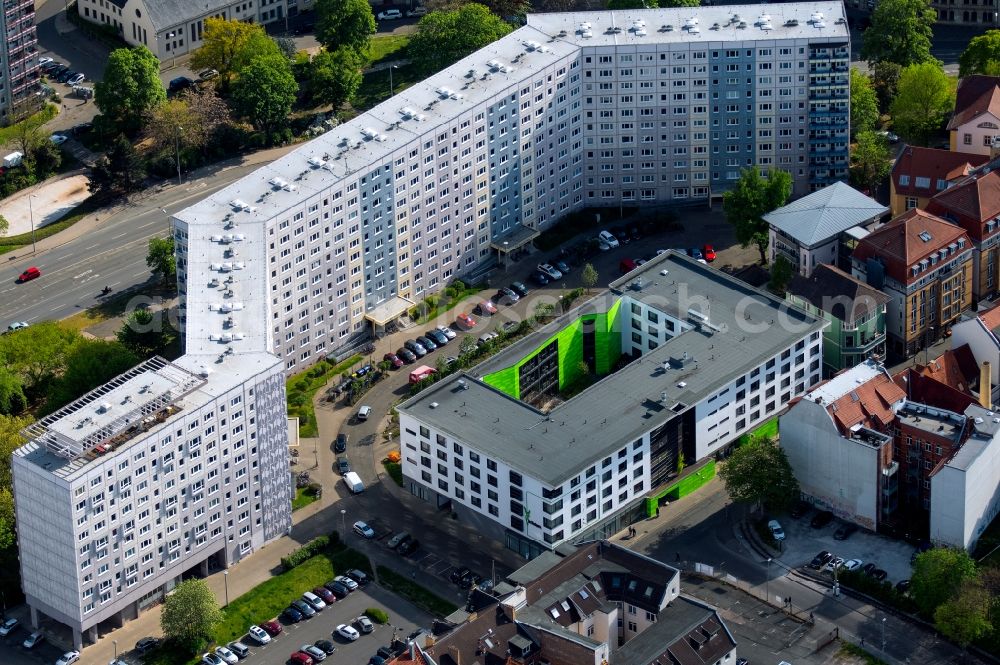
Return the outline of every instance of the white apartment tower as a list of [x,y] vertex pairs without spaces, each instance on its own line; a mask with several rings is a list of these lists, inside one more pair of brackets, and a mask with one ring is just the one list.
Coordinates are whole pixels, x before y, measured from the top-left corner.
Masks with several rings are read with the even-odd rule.
[[3,0],[0,21],[0,126],[16,122],[37,109],[40,105],[36,94],[39,78],[39,65],[37,55],[37,32],[35,24],[35,6],[33,0]]

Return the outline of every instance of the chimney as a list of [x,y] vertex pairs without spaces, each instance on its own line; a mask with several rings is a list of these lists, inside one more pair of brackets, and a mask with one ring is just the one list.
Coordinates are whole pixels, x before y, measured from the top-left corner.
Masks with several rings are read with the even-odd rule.
[[991,363],[988,361],[984,361],[981,366],[979,385],[979,401],[981,406],[988,410],[992,410],[992,396],[991,373]]

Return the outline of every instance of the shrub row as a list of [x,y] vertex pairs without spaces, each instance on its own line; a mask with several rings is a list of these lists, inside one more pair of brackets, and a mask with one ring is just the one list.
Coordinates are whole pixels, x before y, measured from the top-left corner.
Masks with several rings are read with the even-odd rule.
[[281,559],[282,566],[285,570],[289,570],[301,564],[320,553],[334,549],[340,544],[340,538],[338,533],[335,531],[328,536],[320,536],[310,541],[305,545],[286,556]]

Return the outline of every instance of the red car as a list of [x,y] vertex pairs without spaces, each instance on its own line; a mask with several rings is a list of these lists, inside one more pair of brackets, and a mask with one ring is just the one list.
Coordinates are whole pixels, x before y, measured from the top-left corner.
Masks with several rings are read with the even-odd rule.
[[288,660],[294,665],[313,665],[314,662],[311,656],[301,651],[296,652],[291,654]]
[[259,627],[273,637],[281,633],[283,629],[281,624],[275,620],[270,620],[259,624]]
[[330,604],[337,601],[337,599],[335,595],[324,587],[320,586],[312,590],[312,594],[313,593],[321,598],[325,603]]
[[457,316],[456,321],[456,325],[460,328],[464,330],[469,330],[476,326],[476,321],[472,317],[467,314],[462,313]]
[[392,366],[393,368],[397,369],[403,366],[403,361],[396,355],[392,353],[386,353],[383,359],[384,361],[388,361]]
[[40,270],[36,267],[33,266],[28,268],[18,277],[17,282],[22,283],[38,278],[41,274]]
[[713,262],[716,258],[716,253],[712,244],[705,244],[702,249],[703,258],[708,262]]

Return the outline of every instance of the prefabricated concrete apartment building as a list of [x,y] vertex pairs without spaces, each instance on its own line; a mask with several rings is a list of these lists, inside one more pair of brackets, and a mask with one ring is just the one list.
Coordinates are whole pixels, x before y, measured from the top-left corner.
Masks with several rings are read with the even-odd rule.
[[[287,531],[291,523],[283,378],[376,333],[420,299],[527,243],[564,214],[587,207],[709,200],[731,186],[744,167],[787,169],[799,196],[847,175],[849,35],[841,2],[781,4],[530,15],[526,26],[173,216],[186,355],[176,361],[149,360],[27,429],[28,443],[14,454],[13,473],[23,586],[36,626],[39,612],[71,627],[76,645],[95,638],[100,623],[120,624],[158,600],[190,569],[229,565]],[[566,526],[540,534],[528,519],[514,547],[525,554],[598,524],[656,483],[645,462],[632,459],[651,450],[650,434],[637,425],[606,445],[629,448],[627,470],[642,473],[595,515],[574,516],[567,501]],[[727,437],[779,407],[778,396],[801,393],[820,357],[818,328],[799,339],[771,338],[793,355],[781,358],[782,371],[806,374],[766,398],[759,412],[731,420],[713,441],[685,439],[685,455],[698,458],[727,443]],[[561,468],[539,472],[538,487],[558,488]],[[688,268],[699,280],[723,280],[711,271]],[[690,395],[700,423],[705,395]],[[506,489],[502,527],[510,527]],[[423,481],[407,459],[408,477]],[[639,296],[621,299],[643,307]]]

